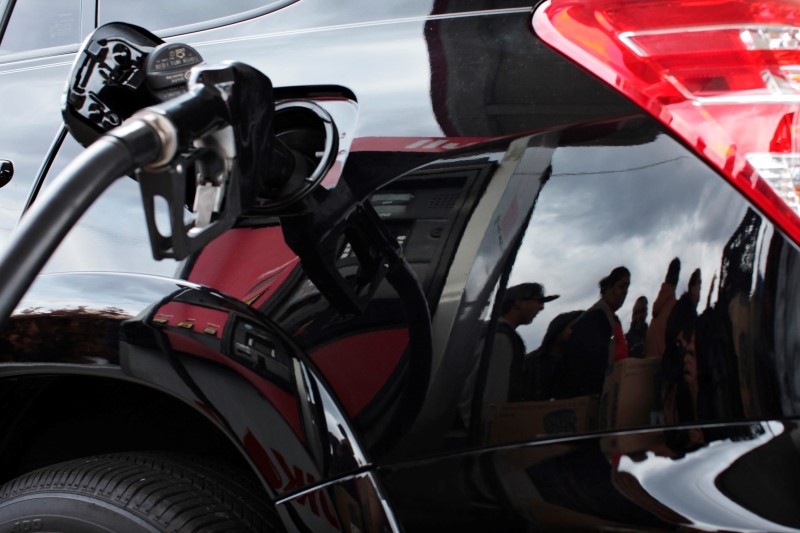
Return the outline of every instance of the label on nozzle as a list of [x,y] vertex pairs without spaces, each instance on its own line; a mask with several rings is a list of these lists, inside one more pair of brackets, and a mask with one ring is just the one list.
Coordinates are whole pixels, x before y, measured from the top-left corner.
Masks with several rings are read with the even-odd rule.
[[173,97],[185,91],[191,68],[203,62],[202,58],[196,50],[188,45],[176,43],[165,43],[156,47],[148,57],[146,63],[147,87],[162,101]]

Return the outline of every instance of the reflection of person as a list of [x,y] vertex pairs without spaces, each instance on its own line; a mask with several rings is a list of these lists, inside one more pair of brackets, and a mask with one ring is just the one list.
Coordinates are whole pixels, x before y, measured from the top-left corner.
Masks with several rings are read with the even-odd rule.
[[631,324],[629,329],[625,336],[628,346],[628,351],[629,357],[640,358],[644,358],[645,344],[645,339],[648,328],[647,320],[648,306],[648,299],[644,296],[640,296],[634,304],[632,311]]
[[697,269],[691,274],[687,290],[676,303],[671,311],[667,320],[665,332],[665,345],[668,347],[677,336],[678,331],[683,325],[688,323],[693,326],[697,318],[697,307],[699,302],[701,289],[701,271]]
[[684,323],[677,333],[676,337],[671,346],[667,348],[662,363],[662,372],[663,382],[661,393],[665,422],[670,425],[685,422],[697,421],[698,380],[697,355],[696,357],[694,326],[688,323]]
[[581,315],[583,311],[577,310],[560,314],[554,318],[548,326],[540,347],[530,354],[526,362],[526,373],[530,375],[526,379],[531,385],[531,391],[530,400],[543,400],[552,398],[555,394],[554,385],[554,377],[560,374],[560,367],[564,362],[572,332],[572,325]]
[[701,284],[701,272],[697,268],[690,277],[688,288],[672,309],[668,319],[665,334],[665,342],[666,346],[662,362],[662,399],[666,423],[690,422],[697,420],[698,378],[695,339],[697,316],[697,307],[700,298]]
[[546,296],[542,285],[537,283],[524,283],[507,289],[503,298],[501,309],[501,316],[496,327],[489,364],[484,399],[486,404],[525,400],[528,393],[524,377],[525,343],[515,330],[520,326],[530,324],[546,303],[560,297],[556,295]]
[[602,389],[606,368],[615,362],[627,357],[627,345],[619,318],[615,314],[624,304],[630,283],[630,271],[623,265],[612,270],[610,274],[599,282],[601,298],[577,320],[573,327],[564,372],[559,379],[559,386],[564,391],[559,391],[559,396],[570,397],[600,393]]
[[679,258],[674,258],[669,265],[665,280],[662,284],[658,294],[653,304],[652,319],[646,335],[645,346],[645,357],[662,357],[665,350],[665,333],[667,321],[672,309],[676,303],[676,291],[680,273],[681,264]]

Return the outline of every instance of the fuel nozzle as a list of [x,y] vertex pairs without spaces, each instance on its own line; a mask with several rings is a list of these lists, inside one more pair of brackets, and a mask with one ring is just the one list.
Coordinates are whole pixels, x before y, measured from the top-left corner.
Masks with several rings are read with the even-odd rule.
[[[131,122],[144,124],[157,135],[128,139],[134,160],[141,163],[135,174],[141,185],[145,210],[154,256],[182,258],[196,251],[234,224],[237,218],[257,203],[261,212],[270,212],[270,206],[285,208],[285,198],[296,198],[298,189],[304,195],[311,163],[303,156],[286,147],[273,133],[274,100],[271,81],[264,74],[243,63],[206,65],[198,52],[189,45],[164,42],[148,31],[128,24],[110,23],[97,29],[84,43],[78,55],[67,85],[62,114],[68,129],[81,144],[87,146],[104,134],[120,138],[137,129],[129,126]],[[167,201],[169,226],[157,225],[156,206],[158,197]],[[156,138],[158,146],[150,146],[144,139]]]
[[303,157],[286,147],[275,135],[273,129],[274,101],[271,81],[263,73],[244,63],[233,62],[217,65],[199,65],[190,71],[186,90],[172,99],[136,112],[131,118],[162,124],[165,118],[169,123],[163,132],[168,140],[161,158],[150,165],[151,169],[167,163],[178,153],[200,146],[216,147],[227,157],[235,157],[238,168],[247,187],[248,196],[255,194],[265,197],[279,196],[295,176],[295,169],[303,170],[306,166]]
[[[201,65],[192,69],[187,91],[172,99],[136,112],[129,120],[145,122],[158,132],[161,139],[161,153],[149,164],[136,172],[143,194],[145,211],[155,256],[182,258],[199,249],[222,232],[232,227],[240,215],[248,210],[256,197],[282,196],[296,182],[303,182],[304,163],[302,157],[285,147],[274,135],[272,121],[274,110],[271,82],[267,76],[244,63],[228,63],[214,66]],[[158,197],[165,198],[169,211],[170,228],[166,232],[156,224],[155,202]],[[191,223],[186,224],[184,205],[191,207],[193,217]]]

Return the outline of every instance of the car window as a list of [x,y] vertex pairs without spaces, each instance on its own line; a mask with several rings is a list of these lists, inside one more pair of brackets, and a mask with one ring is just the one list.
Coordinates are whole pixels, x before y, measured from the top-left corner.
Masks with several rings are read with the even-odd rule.
[[268,11],[287,4],[287,1],[253,0],[228,0],[224,2],[203,2],[200,6],[196,0],[175,0],[168,2],[152,0],[103,0],[98,3],[98,25],[113,22],[125,22],[141,26],[151,31],[155,31],[195,24],[236,15],[255,10]]
[[17,0],[0,44],[0,53],[10,53],[43,48],[47,48],[72,44],[80,42],[81,38],[81,0]]

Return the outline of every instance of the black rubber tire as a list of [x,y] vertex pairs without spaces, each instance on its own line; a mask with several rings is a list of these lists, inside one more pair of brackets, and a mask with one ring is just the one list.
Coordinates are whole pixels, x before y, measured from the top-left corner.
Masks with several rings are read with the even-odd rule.
[[181,457],[137,452],[97,456],[63,462],[21,476],[0,487],[0,533],[32,531],[78,533],[111,532],[115,533],[140,532],[255,532],[280,531],[274,509],[262,492],[246,481],[247,476],[237,475],[238,471]]

